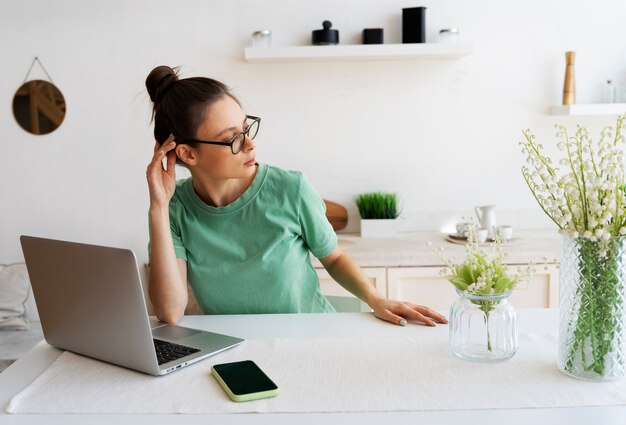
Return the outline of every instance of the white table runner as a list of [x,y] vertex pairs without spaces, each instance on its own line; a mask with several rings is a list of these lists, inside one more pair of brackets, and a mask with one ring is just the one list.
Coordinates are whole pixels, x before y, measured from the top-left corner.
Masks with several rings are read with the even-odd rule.
[[[249,340],[237,347],[166,376],[153,377],[66,352],[61,355],[45,372],[11,401],[8,409],[9,413],[100,413],[211,414],[239,412],[356,412],[523,408],[616,405],[626,405],[626,380],[606,383],[592,383],[571,379],[556,369],[556,335],[529,335],[520,336],[520,348],[513,358],[502,363],[486,364],[466,362],[450,354],[447,338],[439,337],[408,338],[300,339]],[[212,364],[252,359],[279,385],[280,395],[275,398],[242,403],[231,402],[210,374]]]

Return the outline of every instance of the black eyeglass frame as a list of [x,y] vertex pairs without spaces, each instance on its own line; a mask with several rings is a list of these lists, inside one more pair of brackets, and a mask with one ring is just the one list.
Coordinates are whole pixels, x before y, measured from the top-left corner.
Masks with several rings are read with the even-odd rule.
[[[205,141],[193,139],[186,139],[182,141],[177,141],[177,144],[191,144],[189,143],[207,144],[225,146],[229,146],[233,154],[236,155],[242,150],[245,143],[245,137],[249,137],[250,139],[254,139],[258,133],[260,126],[261,118],[256,116],[246,115],[246,120],[252,120],[247,129],[237,134],[228,141]],[[238,151],[236,152],[234,151],[233,146],[237,138],[241,136],[243,134],[244,139]],[[250,138],[249,133],[255,123],[257,124],[257,129],[255,134]]]

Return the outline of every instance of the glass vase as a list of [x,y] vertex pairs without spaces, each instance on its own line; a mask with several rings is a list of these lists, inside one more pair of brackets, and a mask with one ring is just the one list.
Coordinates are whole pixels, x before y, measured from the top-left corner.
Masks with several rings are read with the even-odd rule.
[[517,349],[517,315],[514,306],[508,301],[511,291],[495,295],[473,295],[456,289],[460,296],[451,307],[449,320],[450,344],[452,352],[457,356],[466,360],[481,362],[496,362],[505,360],[513,356]]
[[595,241],[563,235],[561,247],[560,295],[560,315],[558,365],[559,369],[566,374],[576,378],[594,381],[616,380],[625,376],[626,343],[625,332],[625,293],[626,237],[613,237],[606,241]]

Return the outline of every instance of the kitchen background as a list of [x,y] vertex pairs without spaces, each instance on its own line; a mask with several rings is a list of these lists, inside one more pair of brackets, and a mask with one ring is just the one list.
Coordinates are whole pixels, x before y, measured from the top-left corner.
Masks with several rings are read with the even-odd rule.
[[[373,0],[316,1],[258,0],[218,1],[214,0],[81,2],[77,0],[0,0],[0,119],[3,159],[0,169],[0,263],[23,261],[18,238],[20,233],[132,248],[142,262],[147,261],[147,211],[149,202],[144,173],[153,149],[149,99],[144,87],[145,76],[156,64],[181,65],[181,77],[210,76],[230,84],[249,114],[263,117],[257,144],[257,160],[305,172],[324,198],[343,204],[351,212],[347,232],[359,231],[359,219],[353,200],[358,193],[381,190],[395,192],[401,197],[405,230],[449,230],[462,215],[471,216],[474,205],[497,204],[499,223],[526,228],[552,228],[526,187],[519,170],[524,160],[518,146],[522,129],[531,127],[546,146],[555,146],[554,123],[587,125],[595,133],[615,119],[611,116],[574,117],[549,115],[549,107],[561,103],[566,50],[576,50],[577,103],[599,103],[603,82],[612,78],[618,86],[618,101],[626,102],[626,58],[622,33],[626,4],[620,0],[598,0],[594,2],[553,1],[449,0],[427,1]],[[427,42],[436,42],[439,28],[459,27],[462,41],[473,45],[474,53],[458,60],[336,61],[256,64],[244,61],[243,52],[255,30],[271,29],[274,46],[308,45],[313,31],[327,18],[340,33],[341,44],[359,44],[362,28],[384,27],[386,43],[401,43],[401,8],[427,5]],[[60,129],[44,137],[27,134],[15,123],[10,105],[34,57],[38,56],[67,100],[67,115]],[[44,78],[43,72],[35,65],[30,78]]]

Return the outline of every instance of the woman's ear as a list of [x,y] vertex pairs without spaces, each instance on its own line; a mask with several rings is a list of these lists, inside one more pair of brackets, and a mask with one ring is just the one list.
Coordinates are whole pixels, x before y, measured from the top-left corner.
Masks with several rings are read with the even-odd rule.
[[178,158],[187,165],[192,166],[196,164],[198,159],[194,150],[190,146],[185,144],[177,145],[175,149]]

